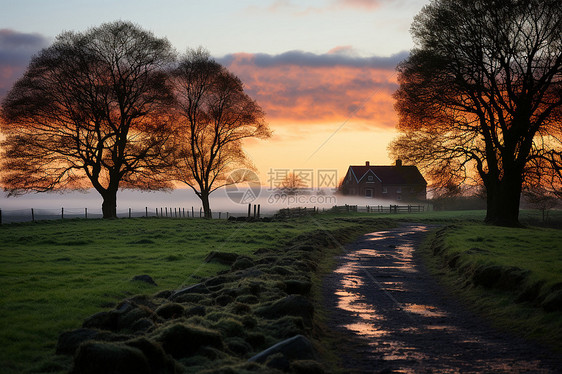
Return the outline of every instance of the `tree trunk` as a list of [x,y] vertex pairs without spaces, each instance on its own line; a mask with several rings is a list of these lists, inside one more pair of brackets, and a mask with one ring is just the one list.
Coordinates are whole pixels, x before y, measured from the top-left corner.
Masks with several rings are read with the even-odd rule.
[[502,181],[492,181],[487,184],[487,213],[485,221],[486,223],[499,226],[520,227],[519,218],[519,210],[522,185],[522,177],[513,176],[506,173]]
[[202,202],[204,215],[204,218],[208,219],[212,219],[212,213],[210,208],[209,197],[209,192],[205,191],[201,191],[200,195],[199,196]]
[[108,190],[101,194],[103,199],[102,207],[103,219],[110,219],[117,218],[116,211],[117,194],[117,190],[111,191],[113,190]]

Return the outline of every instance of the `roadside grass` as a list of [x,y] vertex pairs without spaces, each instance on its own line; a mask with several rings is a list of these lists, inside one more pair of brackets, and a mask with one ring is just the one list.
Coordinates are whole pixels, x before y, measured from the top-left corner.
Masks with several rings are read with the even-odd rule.
[[[9,373],[57,371],[57,366],[51,367],[58,335],[63,331],[80,327],[85,318],[97,312],[112,308],[125,297],[137,294],[154,294],[162,290],[178,289],[198,282],[201,278],[210,276],[229,267],[215,262],[205,263],[204,259],[210,251],[230,252],[250,256],[259,248],[278,247],[303,233],[354,226],[358,224],[331,214],[312,218],[302,218],[285,221],[245,223],[214,220],[141,218],[137,219],[44,221],[36,223],[15,224],[0,226],[0,345],[0,372]],[[159,286],[131,280],[134,275],[149,274]]]
[[534,341],[562,353],[562,276],[562,230],[538,227],[512,228],[489,226],[480,223],[466,222],[461,224],[455,223],[429,237],[423,249],[425,260],[432,272],[439,277],[450,291],[461,299],[469,308],[485,317],[498,327]]

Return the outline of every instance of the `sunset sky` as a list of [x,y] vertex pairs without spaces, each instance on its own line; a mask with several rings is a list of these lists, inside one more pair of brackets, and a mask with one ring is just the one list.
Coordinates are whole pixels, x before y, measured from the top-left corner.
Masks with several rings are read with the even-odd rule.
[[396,64],[405,58],[413,45],[409,32],[412,19],[429,0],[323,0],[313,1],[281,0],[161,0],[157,1],[137,0],[0,0],[0,100],[24,71],[32,55],[50,44],[58,34],[66,30],[83,31],[90,27],[117,20],[131,21],[161,37],[167,37],[178,51],[203,46],[220,62],[241,78],[248,93],[263,107],[274,136],[266,141],[249,140],[244,147],[258,170],[263,184],[268,184],[269,170],[320,169],[338,169],[338,179],[342,177],[350,164],[361,164],[368,160],[373,164],[391,164],[387,151],[388,142],[395,136],[396,116],[393,109],[392,93],[396,88]]

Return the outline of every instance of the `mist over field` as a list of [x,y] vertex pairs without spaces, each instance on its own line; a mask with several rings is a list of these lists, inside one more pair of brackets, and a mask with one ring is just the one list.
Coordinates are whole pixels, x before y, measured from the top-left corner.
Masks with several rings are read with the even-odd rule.
[[[280,209],[302,207],[311,208],[328,209],[336,205],[347,205],[371,206],[397,204],[393,201],[334,194],[332,189],[324,189],[319,191],[305,191],[296,195],[290,195],[271,190],[265,187],[258,191],[247,189],[233,191],[225,188],[217,190],[211,194],[211,207],[214,218],[218,218],[218,213],[221,212],[221,218],[226,218],[226,214],[238,216],[246,215],[249,202],[253,205],[259,204],[261,216],[269,216],[274,214]],[[27,221],[31,220],[31,209],[34,209],[35,219],[52,219],[60,216],[62,207],[66,218],[83,217],[87,208],[88,218],[101,218],[102,197],[94,190],[90,189],[85,192],[73,191],[61,193],[32,193],[15,197],[7,197],[4,192],[0,197],[0,208],[2,212],[2,219],[3,223]],[[165,192],[161,191],[151,192],[132,190],[120,190],[117,199],[117,209],[118,217],[127,217],[130,209],[133,217],[145,216],[147,209],[150,216],[156,216],[156,209],[164,214],[167,207],[170,217],[175,208],[191,215],[192,207],[195,217],[199,217],[201,202],[192,190],[183,188]]]

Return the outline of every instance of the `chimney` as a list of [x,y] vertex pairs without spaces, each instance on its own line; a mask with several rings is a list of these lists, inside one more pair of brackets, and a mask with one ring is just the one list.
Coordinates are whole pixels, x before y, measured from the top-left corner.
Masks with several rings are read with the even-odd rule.
[[369,167],[370,166],[370,162],[368,161],[366,161],[365,164],[365,166]]
[[402,165],[402,161],[401,159],[397,159],[396,162],[396,167],[401,167]]

